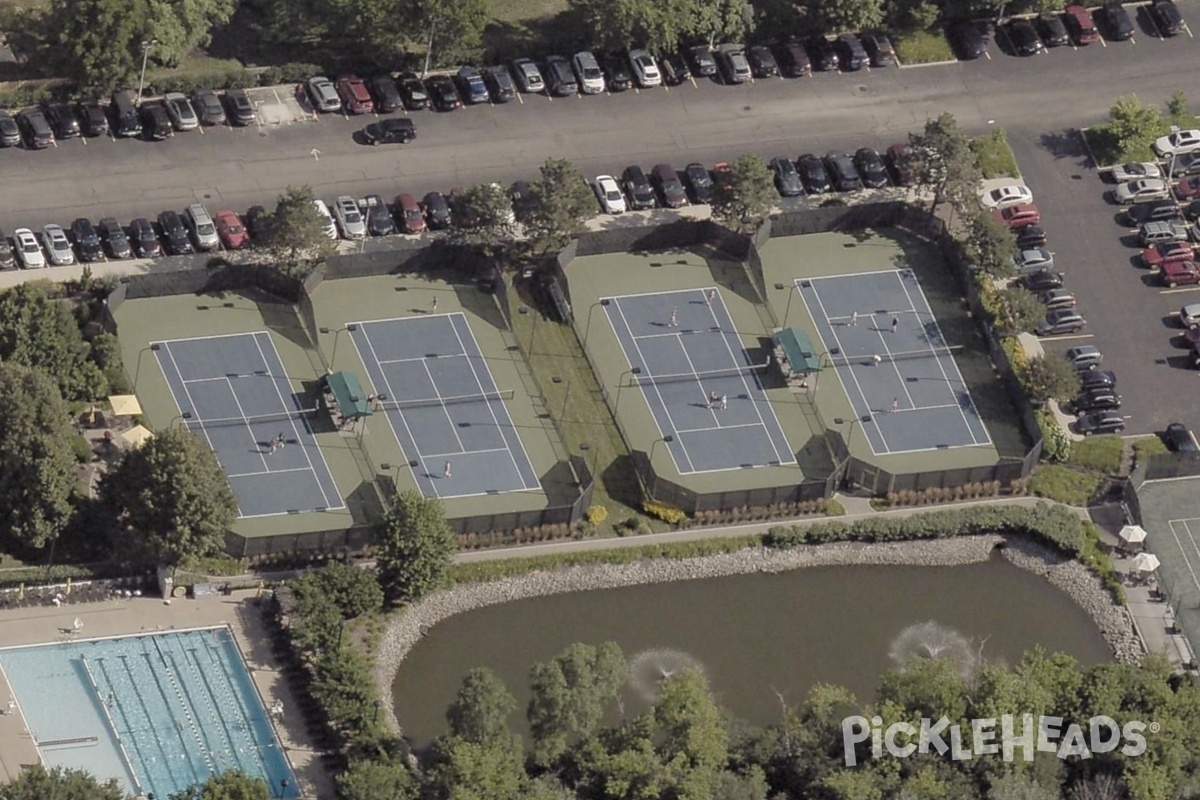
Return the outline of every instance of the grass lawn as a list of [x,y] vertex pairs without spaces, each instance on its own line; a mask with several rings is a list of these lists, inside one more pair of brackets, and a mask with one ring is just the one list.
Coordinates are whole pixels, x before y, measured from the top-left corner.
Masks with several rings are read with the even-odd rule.
[[972,150],[977,156],[984,178],[989,179],[1004,177],[1020,178],[1020,173],[1013,153],[1007,142],[1005,131],[1001,129],[997,129],[991,134],[973,139],[970,144]]
[[955,57],[943,31],[936,29],[931,31],[919,31],[894,35],[892,40],[900,62],[905,65],[925,64],[946,61],[954,61]]
[[1118,472],[1121,465],[1124,446],[1121,437],[1112,435],[1090,437],[1072,444],[1071,454],[1068,463],[1077,467],[1106,474],[1114,474]]
[[1156,435],[1152,435],[1135,440],[1133,446],[1135,461],[1141,461],[1152,455],[1167,453],[1168,449],[1163,441]]
[[1043,464],[1037,467],[1030,480],[1029,489],[1035,495],[1075,506],[1086,507],[1092,497],[1096,495],[1104,479],[1101,475],[1081,471],[1067,466]]
[[483,40],[485,50],[489,56],[505,59],[540,54],[551,43],[570,31],[559,31],[566,21],[567,0],[491,0],[490,7],[491,18],[485,29]]
[[1191,129],[1200,127],[1200,118],[1190,114],[1175,116],[1164,115],[1161,128],[1143,141],[1123,150],[1119,147],[1119,143],[1109,132],[1106,124],[1096,125],[1082,132],[1099,167],[1106,167],[1135,161],[1157,161],[1158,157],[1151,149],[1152,140],[1168,133],[1172,124],[1182,129]]

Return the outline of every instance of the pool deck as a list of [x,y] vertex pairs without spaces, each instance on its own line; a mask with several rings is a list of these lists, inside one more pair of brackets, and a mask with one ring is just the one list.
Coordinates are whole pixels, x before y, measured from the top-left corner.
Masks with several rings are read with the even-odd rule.
[[[331,797],[334,793],[332,782],[307,736],[300,709],[271,652],[269,635],[262,625],[257,606],[247,602],[257,594],[252,590],[230,595],[172,600],[169,605],[158,597],[124,598],[101,602],[15,609],[0,612],[0,627],[4,632],[0,646],[17,646],[64,641],[59,629],[71,627],[76,617],[84,623],[80,639],[124,635],[229,624],[266,708],[278,700],[283,701],[284,718],[273,720],[276,732],[295,773],[303,798]],[[40,758],[18,707],[16,716],[7,714],[8,702],[14,698],[6,679],[0,678],[0,740],[0,781],[8,781],[19,773],[24,765],[37,764]]]

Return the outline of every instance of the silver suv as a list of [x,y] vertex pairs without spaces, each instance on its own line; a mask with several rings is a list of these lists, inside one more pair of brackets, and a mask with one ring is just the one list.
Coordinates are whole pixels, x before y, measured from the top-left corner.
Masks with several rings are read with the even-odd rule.
[[189,205],[186,215],[186,223],[195,241],[197,249],[204,251],[216,249],[220,246],[220,240],[211,216],[205,206],[199,203]]
[[1156,244],[1190,240],[1191,232],[1188,226],[1182,222],[1172,221],[1154,221],[1143,223],[1139,229],[1139,242],[1145,248]]
[[587,51],[582,51],[575,54],[572,60],[572,66],[583,94],[598,94],[603,92],[605,87],[604,75],[596,59],[592,53]]

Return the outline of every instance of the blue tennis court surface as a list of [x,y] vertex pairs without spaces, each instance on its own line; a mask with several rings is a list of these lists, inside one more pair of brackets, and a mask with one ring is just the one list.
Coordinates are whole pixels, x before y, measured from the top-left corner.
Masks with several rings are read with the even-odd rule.
[[825,348],[875,456],[993,444],[921,287],[911,269],[874,272],[797,280],[797,286]]
[[504,402],[512,393],[499,391],[465,316],[460,312],[354,323],[347,326],[375,394],[379,400],[422,494],[447,498],[541,489],[541,484]]
[[704,288],[607,298],[600,300],[629,365],[623,379],[632,373],[634,382],[638,384],[680,475],[797,463],[796,459],[761,383],[758,367],[743,345],[718,289]]
[[268,331],[150,343],[185,425],[206,440],[226,472],[239,504],[239,515],[244,518],[345,507],[336,484],[311,429],[302,399],[294,390]]

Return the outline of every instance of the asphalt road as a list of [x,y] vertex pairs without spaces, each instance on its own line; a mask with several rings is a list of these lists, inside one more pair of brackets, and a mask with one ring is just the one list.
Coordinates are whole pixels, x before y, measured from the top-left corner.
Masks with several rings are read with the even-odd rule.
[[453,113],[416,112],[418,139],[410,145],[373,148],[356,144],[352,134],[370,119],[323,116],[316,121],[248,129],[217,128],[180,134],[162,144],[130,140],[70,140],[41,153],[15,149],[0,152],[0,227],[6,229],[112,215],[123,221],[201,200],[212,209],[270,205],[286,185],[308,183],[322,197],[378,193],[389,199],[403,190],[416,194],[487,180],[506,182],[534,176],[547,156],[571,158],[587,175],[618,171],[630,163],[652,164],[666,160],[678,167],[694,160],[712,164],[750,150],[770,156],[887,145],[922,127],[928,117],[952,112],[968,132],[981,133],[994,124],[1038,142],[1043,132],[1053,139],[1068,128],[1100,121],[1117,95],[1135,90],[1144,101],[1164,101],[1174,89],[1189,86],[1182,77],[1200,63],[1200,43],[1186,36],[1163,42],[1141,33],[1134,42],[1060,49],[1025,59],[1002,55],[994,46],[992,58],[969,63],[820,75],[798,80],[769,79],[738,87],[702,82],[681,87],[556,100],[534,95],[503,106],[470,107]]

